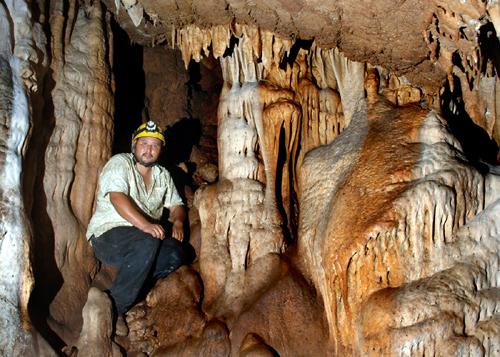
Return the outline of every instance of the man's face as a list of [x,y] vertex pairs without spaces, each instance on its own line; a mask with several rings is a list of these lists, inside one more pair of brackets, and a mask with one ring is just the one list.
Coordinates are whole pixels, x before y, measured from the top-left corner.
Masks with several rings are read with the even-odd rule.
[[141,137],[137,139],[133,150],[133,154],[135,155],[137,161],[144,166],[149,166],[157,161],[161,152],[162,145],[162,141],[160,139],[152,137]]

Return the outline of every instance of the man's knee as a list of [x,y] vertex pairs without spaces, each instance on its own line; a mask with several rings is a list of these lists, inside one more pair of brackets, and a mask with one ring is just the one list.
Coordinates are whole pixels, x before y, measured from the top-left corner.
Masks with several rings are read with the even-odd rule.
[[168,247],[167,251],[170,252],[170,259],[181,262],[180,263],[179,267],[184,262],[186,255],[185,251],[181,242],[174,238],[168,238],[162,243]]
[[183,265],[186,259],[184,250],[180,244],[176,249],[172,250],[169,256],[170,261],[172,266],[175,267],[174,270],[178,269],[179,267]]
[[158,278],[163,278],[179,268],[186,262],[186,254],[180,242],[173,238],[169,238],[163,241],[163,245],[158,256],[157,269],[155,276]]
[[155,256],[160,246],[161,241],[159,239],[155,238],[150,234],[141,231],[137,236],[137,238],[132,243],[130,247],[130,253],[139,255],[140,256]]

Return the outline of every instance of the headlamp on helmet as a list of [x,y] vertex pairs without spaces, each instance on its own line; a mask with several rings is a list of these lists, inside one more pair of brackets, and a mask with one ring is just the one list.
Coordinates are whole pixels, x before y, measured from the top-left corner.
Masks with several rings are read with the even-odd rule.
[[141,137],[152,137],[157,138],[162,141],[162,146],[166,145],[164,133],[161,128],[152,121],[148,121],[147,123],[141,125],[135,132],[133,136],[133,142]]

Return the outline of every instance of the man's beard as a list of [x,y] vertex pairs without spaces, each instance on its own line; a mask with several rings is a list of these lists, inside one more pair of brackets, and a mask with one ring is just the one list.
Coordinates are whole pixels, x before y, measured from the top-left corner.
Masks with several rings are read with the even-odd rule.
[[135,153],[133,153],[134,159],[135,162],[145,167],[151,167],[155,165],[156,165],[158,160],[155,161],[150,163],[144,163],[137,157]]

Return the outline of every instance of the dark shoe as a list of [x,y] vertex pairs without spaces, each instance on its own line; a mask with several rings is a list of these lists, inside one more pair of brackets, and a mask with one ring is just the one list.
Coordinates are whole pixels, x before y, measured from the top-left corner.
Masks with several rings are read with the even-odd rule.
[[119,316],[116,323],[115,330],[116,335],[123,336],[127,336],[129,332],[129,330],[125,319],[123,316]]

